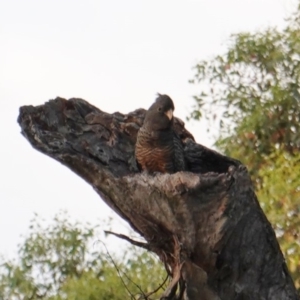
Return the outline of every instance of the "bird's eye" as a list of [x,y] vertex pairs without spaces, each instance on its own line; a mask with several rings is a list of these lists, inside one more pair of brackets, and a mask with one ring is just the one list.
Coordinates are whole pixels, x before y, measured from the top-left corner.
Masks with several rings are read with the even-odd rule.
[[160,113],[162,111],[162,107],[159,107],[158,110]]

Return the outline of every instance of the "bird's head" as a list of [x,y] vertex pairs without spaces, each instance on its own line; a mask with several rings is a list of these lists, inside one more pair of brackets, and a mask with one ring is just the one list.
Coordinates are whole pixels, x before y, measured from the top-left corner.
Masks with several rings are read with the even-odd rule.
[[164,95],[158,94],[158,96],[155,102],[151,105],[146,114],[144,122],[144,126],[146,126],[152,129],[157,130],[162,130],[167,129],[171,127],[173,122],[173,113],[175,108],[172,100],[168,95]]

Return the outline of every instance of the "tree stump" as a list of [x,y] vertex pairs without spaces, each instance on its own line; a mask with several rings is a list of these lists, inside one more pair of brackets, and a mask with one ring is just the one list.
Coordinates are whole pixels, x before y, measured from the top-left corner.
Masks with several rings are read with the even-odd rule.
[[255,300],[262,299],[298,299],[297,293],[288,271],[273,230],[261,209],[255,194],[247,169],[238,161],[222,155],[203,146],[195,143],[193,136],[184,128],[184,122],[175,118],[174,127],[184,144],[185,156],[189,171],[172,174],[147,174],[138,170],[134,156],[134,148],[137,132],[143,121],[145,110],[139,109],[126,115],[120,113],[108,114],[81,99],[69,99],[56,98],[40,106],[21,106],[18,120],[24,136],[35,149],[57,160],[87,181],[110,207],[132,226],[147,242],[139,245],[157,254],[163,262],[172,279],[161,299],[227,299],[251,299]]

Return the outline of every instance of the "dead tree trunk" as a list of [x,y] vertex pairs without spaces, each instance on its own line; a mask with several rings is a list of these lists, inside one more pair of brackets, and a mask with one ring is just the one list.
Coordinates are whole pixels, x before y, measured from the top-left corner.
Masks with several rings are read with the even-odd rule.
[[137,170],[134,157],[134,148],[137,132],[142,123],[145,111],[140,109],[126,115],[120,113],[108,114],[80,99],[67,100],[58,98],[38,107],[28,106],[21,107],[18,121],[22,129],[22,133],[34,148],[62,163],[88,182],[108,205],[132,226],[147,242],[142,246],[156,253],[165,264],[172,277],[170,284],[161,299],[222,299],[227,300],[236,299],[281,299],[298,299],[297,293],[288,271],[273,230],[261,209],[256,197],[246,168],[238,161],[221,155],[194,142],[192,135],[184,129],[184,123],[176,118],[175,128],[185,145],[185,154],[190,172],[179,172],[175,174],[157,174],[153,176]]

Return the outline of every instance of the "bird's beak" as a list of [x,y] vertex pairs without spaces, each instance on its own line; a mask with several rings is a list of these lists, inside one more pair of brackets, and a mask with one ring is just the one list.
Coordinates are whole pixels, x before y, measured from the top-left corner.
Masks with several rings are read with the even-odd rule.
[[166,116],[170,119],[168,120],[172,120],[173,116],[173,110],[171,109],[166,112],[165,111]]

